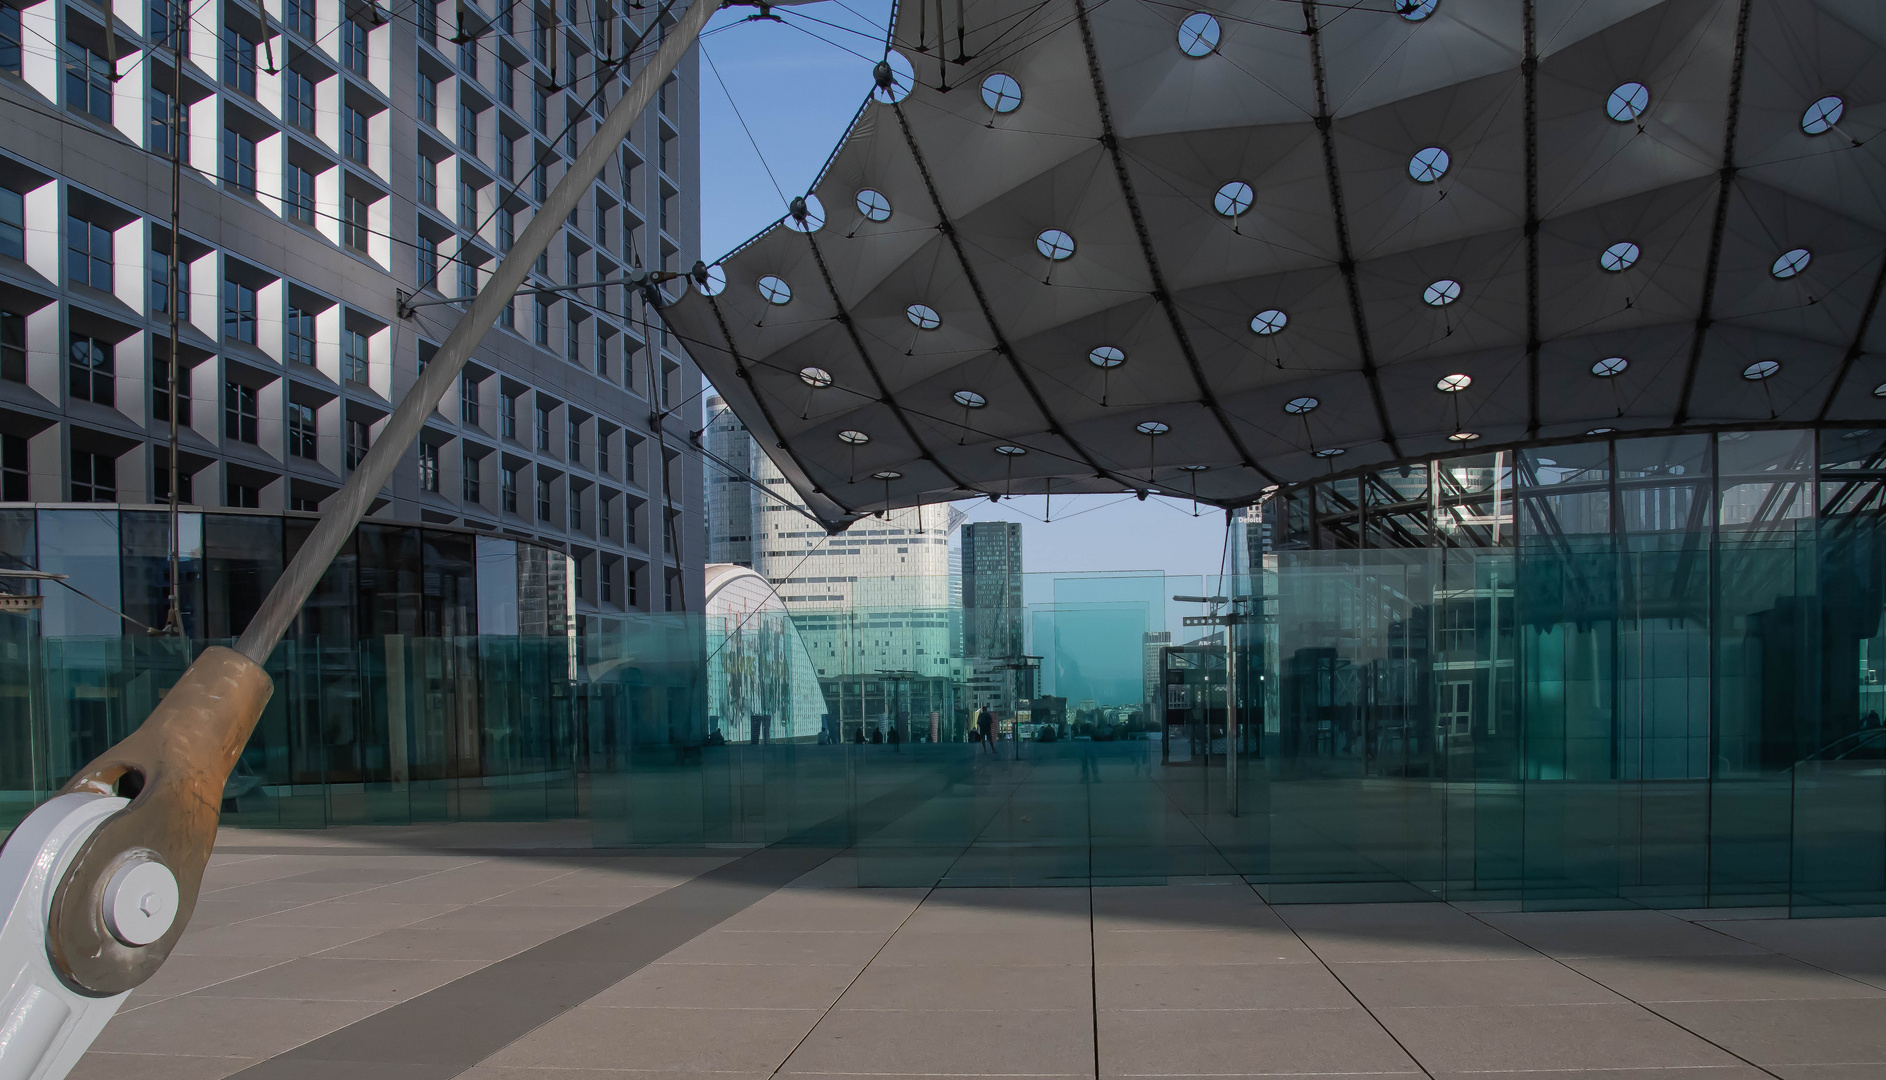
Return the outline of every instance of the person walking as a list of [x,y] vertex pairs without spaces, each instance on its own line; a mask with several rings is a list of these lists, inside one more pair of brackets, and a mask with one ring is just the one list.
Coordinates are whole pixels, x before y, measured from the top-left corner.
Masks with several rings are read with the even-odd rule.
[[978,753],[983,747],[983,732],[982,723],[983,711],[982,707],[978,707],[970,714],[968,735],[971,742],[977,746]]

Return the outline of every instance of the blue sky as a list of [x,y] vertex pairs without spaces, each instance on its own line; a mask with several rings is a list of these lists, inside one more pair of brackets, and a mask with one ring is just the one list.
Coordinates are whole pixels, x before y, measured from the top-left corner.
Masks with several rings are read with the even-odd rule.
[[[701,119],[702,229],[704,257],[711,262],[782,216],[787,199],[808,189],[871,89],[871,67],[881,55],[891,0],[825,0],[776,10],[783,22],[747,21],[755,8],[727,8],[715,16],[704,35],[700,82]],[[974,520],[1015,520],[1024,523],[1024,558],[1028,571],[1160,570],[1192,575],[1217,573],[1225,539],[1223,512],[1175,501],[1107,495],[1054,498],[1052,508],[1038,495],[995,504],[984,500],[964,505]]]

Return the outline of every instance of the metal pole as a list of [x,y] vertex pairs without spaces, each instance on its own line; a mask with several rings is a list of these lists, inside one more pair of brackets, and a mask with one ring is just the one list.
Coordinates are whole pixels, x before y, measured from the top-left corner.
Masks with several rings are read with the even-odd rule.
[[525,282],[532,265],[628,135],[631,128],[697,37],[704,23],[726,0],[695,0],[671,32],[667,33],[654,57],[632,82],[484,285],[388,421],[384,432],[327,507],[307,541],[283,573],[236,644],[236,650],[258,664],[264,663],[378,494],[391,477],[407,447],[416,439],[433,407],[450,390],[476,346]]
[[1236,672],[1235,629],[1239,620],[1235,612],[1228,614],[1225,625],[1227,669],[1226,685],[1227,699],[1227,754],[1226,761],[1228,810],[1232,817],[1239,816],[1238,740],[1239,716],[1237,699],[1238,683]]
[[188,0],[173,0],[174,17],[168,29],[173,63],[173,79],[169,117],[170,163],[170,250],[167,285],[169,309],[168,421],[169,565],[170,601],[163,632],[182,637],[180,555],[181,542],[179,508],[180,497],[179,430],[181,360],[180,355],[180,286],[181,280],[180,201],[183,124],[183,53],[182,44]]

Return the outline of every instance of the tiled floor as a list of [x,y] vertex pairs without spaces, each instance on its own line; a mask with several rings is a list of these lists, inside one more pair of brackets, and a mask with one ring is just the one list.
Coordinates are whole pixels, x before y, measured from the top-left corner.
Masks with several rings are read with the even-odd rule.
[[1267,906],[1243,883],[1114,888],[893,890],[832,887],[830,852],[607,855],[543,846],[555,828],[392,830],[307,834],[225,833],[191,932],[158,977],[136,992],[78,1069],[79,1080],[215,1080],[248,1070],[247,1080],[659,1080],[659,1073],[721,1077],[1000,1076],[1434,1078],[1561,1080],[1886,1080],[1886,920],[1729,918],[1722,912],[1475,913],[1445,904]]

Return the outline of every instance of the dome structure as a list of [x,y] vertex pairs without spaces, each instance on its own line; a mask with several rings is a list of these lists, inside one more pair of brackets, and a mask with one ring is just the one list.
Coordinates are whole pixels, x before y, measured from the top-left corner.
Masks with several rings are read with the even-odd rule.
[[[698,363],[821,518],[837,524],[878,508],[982,495],[1152,489],[1235,507],[1279,486],[1443,454],[1579,439],[1599,428],[1628,432],[1874,423],[1886,418],[1886,333],[1876,315],[1886,259],[1886,170],[1875,138],[1886,119],[1886,9],[1863,0],[1390,0],[1300,4],[1235,0],[1211,9],[1063,0],[968,0],[961,6],[900,5],[876,89],[812,190],[831,215],[817,228],[772,227],[721,262],[725,290],[687,295],[664,311]],[[966,413],[952,396],[967,389],[986,404]],[[813,366],[830,377],[810,390],[798,373]]]
[[763,576],[744,566],[723,563],[706,565],[704,599],[708,677],[709,716],[727,742],[816,739],[824,729],[825,703],[809,653],[782,600]]

